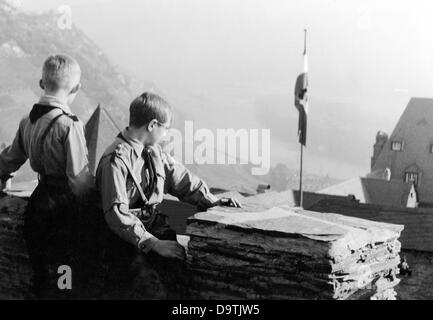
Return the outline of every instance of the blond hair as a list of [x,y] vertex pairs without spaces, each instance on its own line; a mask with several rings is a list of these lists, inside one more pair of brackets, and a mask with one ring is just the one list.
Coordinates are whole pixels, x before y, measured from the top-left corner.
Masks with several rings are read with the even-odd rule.
[[43,68],[42,75],[42,79],[45,89],[49,91],[57,91],[60,89],[72,90],[73,87],[78,84],[81,76],[81,69],[77,61],[71,57],[63,54],[49,56],[44,63]]

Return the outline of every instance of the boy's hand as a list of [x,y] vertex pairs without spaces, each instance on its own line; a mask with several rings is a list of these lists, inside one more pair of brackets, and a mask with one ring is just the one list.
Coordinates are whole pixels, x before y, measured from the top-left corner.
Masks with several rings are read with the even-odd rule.
[[242,208],[242,206],[240,202],[235,198],[222,198],[213,205],[216,206],[222,206],[229,207]]
[[174,241],[168,241],[156,239],[152,242],[152,250],[158,254],[163,257],[169,258],[173,258],[177,259],[184,260],[186,259],[186,255],[185,250],[178,242]]

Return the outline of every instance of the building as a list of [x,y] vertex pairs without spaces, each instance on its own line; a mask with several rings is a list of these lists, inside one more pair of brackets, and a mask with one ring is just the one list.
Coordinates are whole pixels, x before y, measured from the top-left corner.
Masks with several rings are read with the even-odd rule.
[[433,98],[411,98],[404,112],[398,122],[391,135],[381,130],[377,133],[371,160],[371,172],[364,177],[358,177],[320,191],[318,193],[325,194],[343,196],[353,195],[360,203],[410,208],[421,207],[433,207]]
[[257,193],[261,194],[262,193],[266,193],[271,191],[271,185],[267,184],[269,185],[263,184],[259,184],[257,188]]
[[429,98],[412,98],[397,124],[394,130],[390,136],[382,131],[378,132],[371,162],[371,172],[370,176],[385,175],[385,171],[389,173],[391,182],[414,183],[418,193],[420,204],[433,204],[433,99]]

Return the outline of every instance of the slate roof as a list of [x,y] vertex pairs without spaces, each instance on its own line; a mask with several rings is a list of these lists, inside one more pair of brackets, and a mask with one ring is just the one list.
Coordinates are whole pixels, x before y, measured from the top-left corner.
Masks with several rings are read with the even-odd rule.
[[327,188],[320,191],[318,193],[322,194],[343,196],[354,195],[362,203],[377,204],[381,205],[406,207],[408,199],[412,186],[411,184],[403,182],[403,180],[391,180],[389,181],[381,179],[358,177]]
[[361,176],[353,179],[348,180],[336,185],[331,186],[317,192],[317,193],[322,194],[328,194],[342,196],[346,196],[351,194],[355,196],[360,202],[365,203],[369,200],[369,196],[364,187]]
[[433,252],[433,210],[429,209],[420,209],[398,208],[394,207],[365,204],[359,204],[344,202],[337,199],[322,199],[307,210],[322,212],[338,213],[348,216],[393,224],[404,225],[404,229],[401,236],[400,241],[403,249],[429,252]]
[[413,184],[406,183],[402,181],[394,180],[386,181],[388,180],[375,179],[361,178],[362,182],[366,191],[368,194],[369,199],[368,203],[373,204],[385,205],[390,206],[397,206],[406,207],[408,200],[409,195]]
[[120,128],[111,117],[105,108],[99,105],[89,120],[86,125],[86,138],[89,154],[89,167],[91,172],[95,175],[100,158],[108,146],[113,142],[115,137],[121,132]]
[[[391,171],[391,179],[402,181],[406,172],[416,168],[421,173],[420,182],[418,187],[419,197],[421,202],[433,202],[433,155],[430,150],[433,143],[433,99],[429,98],[411,98],[406,108],[392,133],[383,148],[373,166],[372,171],[384,170],[388,167]],[[391,145],[393,141],[403,141],[403,150],[399,152],[391,150]]]

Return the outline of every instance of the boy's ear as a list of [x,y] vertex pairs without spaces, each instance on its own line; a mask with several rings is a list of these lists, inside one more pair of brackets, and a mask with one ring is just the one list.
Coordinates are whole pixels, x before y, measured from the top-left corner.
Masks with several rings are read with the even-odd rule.
[[43,90],[45,90],[45,87],[42,79],[40,79],[39,84],[40,88]]
[[76,93],[81,89],[82,85],[83,84],[79,83],[75,86],[74,86],[70,92],[70,94],[74,94]]
[[156,119],[152,120],[148,125],[147,128],[149,132],[152,132],[154,128],[157,124],[158,121]]

